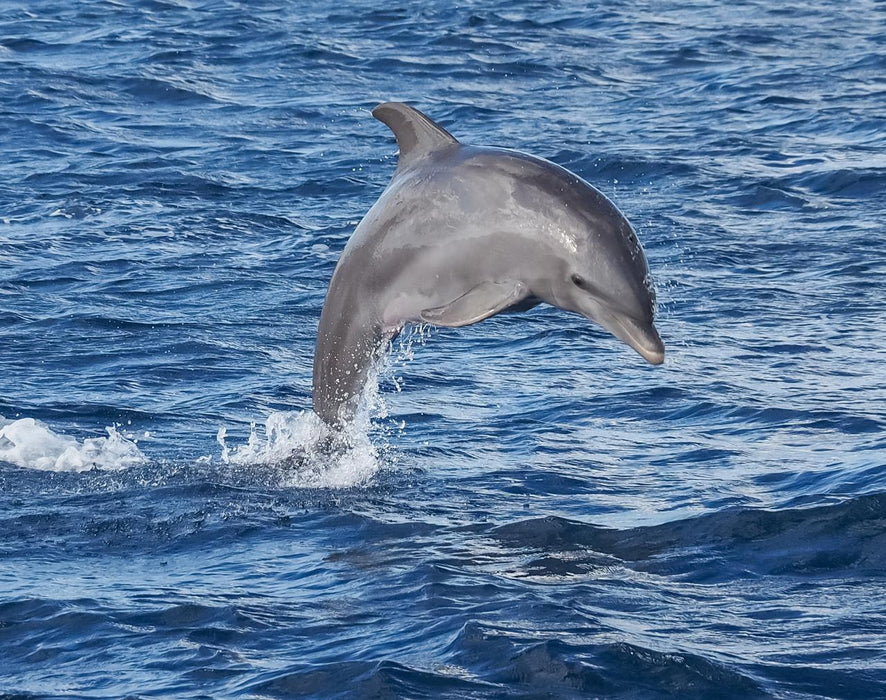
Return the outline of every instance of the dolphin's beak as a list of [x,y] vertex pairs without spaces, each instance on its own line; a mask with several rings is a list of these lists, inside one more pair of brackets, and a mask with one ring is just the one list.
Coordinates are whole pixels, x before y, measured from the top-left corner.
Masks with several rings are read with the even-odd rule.
[[589,318],[598,322],[615,336],[635,350],[651,364],[658,365],[664,363],[665,351],[665,346],[652,322],[639,321],[630,316],[618,311],[608,309],[603,313],[598,313]]
[[665,346],[653,324],[641,322],[624,315],[613,315],[614,323],[609,329],[615,336],[633,348],[652,365],[658,365],[664,363],[665,351]]

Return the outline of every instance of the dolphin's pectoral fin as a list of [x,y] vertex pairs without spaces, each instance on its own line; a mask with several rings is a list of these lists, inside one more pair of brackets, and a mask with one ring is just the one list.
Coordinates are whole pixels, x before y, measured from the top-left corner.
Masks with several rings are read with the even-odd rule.
[[497,281],[490,281],[482,283],[446,305],[424,310],[420,313],[421,320],[434,325],[446,327],[460,327],[476,323],[490,317],[519,302],[529,295],[529,289],[522,282],[513,280]]

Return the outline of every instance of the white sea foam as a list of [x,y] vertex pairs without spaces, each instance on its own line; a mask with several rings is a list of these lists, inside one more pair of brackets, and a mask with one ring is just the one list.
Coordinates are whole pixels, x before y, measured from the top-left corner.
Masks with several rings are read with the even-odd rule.
[[385,372],[390,352],[386,352],[377,367],[372,369],[355,419],[340,432],[334,432],[313,411],[273,412],[266,418],[263,427],[253,423],[248,440],[245,444],[231,446],[228,442],[227,429],[223,426],[216,437],[222,448],[221,460],[227,465],[247,467],[259,465],[273,470],[281,485],[308,488],[348,488],[368,485],[385,463],[391,461],[388,440],[391,427],[384,422],[387,417],[387,408],[379,393],[378,384],[379,371]]
[[0,415],[0,460],[25,468],[53,471],[71,471],[78,472],[93,469],[118,470],[142,464],[147,461],[135,442],[120,434],[115,427],[106,427],[107,437],[88,438],[80,442],[73,437],[53,432],[46,424],[32,418],[22,418],[15,420],[6,420]]
[[370,438],[369,431],[353,426],[348,429],[347,434],[334,436],[329,428],[316,414],[309,410],[298,412],[274,412],[269,415],[261,427],[253,423],[247,443],[236,446],[229,446],[226,427],[220,428],[217,438],[222,448],[221,460],[226,464],[234,466],[261,466],[274,470],[274,477],[280,485],[307,488],[341,488],[358,487],[368,484],[381,467],[379,451]]

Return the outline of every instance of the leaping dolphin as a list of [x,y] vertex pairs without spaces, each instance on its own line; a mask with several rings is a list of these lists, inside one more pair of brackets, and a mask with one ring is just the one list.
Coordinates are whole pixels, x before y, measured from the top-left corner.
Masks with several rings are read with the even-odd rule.
[[630,223],[603,194],[575,174],[546,160],[509,149],[466,146],[419,111],[403,103],[384,103],[371,113],[393,131],[399,148],[399,161],[391,182],[354,231],[333,272],[320,319],[313,368],[313,410],[330,426],[340,426],[352,419],[373,361],[406,324],[422,322],[449,328],[473,324],[503,312],[523,311],[545,302],[597,322],[653,364],[663,363],[665,348],[654,326],[655,293],[645,254]]

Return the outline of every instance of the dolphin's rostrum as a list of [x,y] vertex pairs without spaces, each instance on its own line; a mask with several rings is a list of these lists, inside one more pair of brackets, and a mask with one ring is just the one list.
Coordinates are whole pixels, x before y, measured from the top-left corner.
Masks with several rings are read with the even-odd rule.
[[523,311],[543,302],[578,313],[603,326],[654,365],[664,361],[664,346],[654,326],[655,294],[645,255],[630,223],[605,196],[575,174],[548,161],[508,149],[465,146],[422,113],[402,103],[384,103],[372,113],[393,130],[400,152],[393,180],[354,231],[333,273],[320,319],[313,370],[313,410],[332,427],[349,421],[353,416],[371,364],[407,323],[422,322],[449,327],[470,325],[502,312]]

